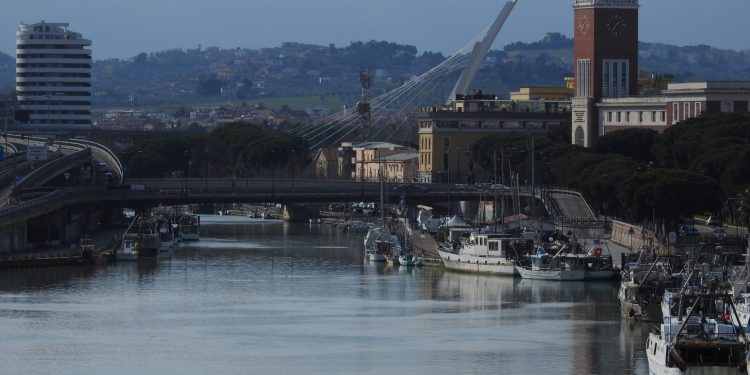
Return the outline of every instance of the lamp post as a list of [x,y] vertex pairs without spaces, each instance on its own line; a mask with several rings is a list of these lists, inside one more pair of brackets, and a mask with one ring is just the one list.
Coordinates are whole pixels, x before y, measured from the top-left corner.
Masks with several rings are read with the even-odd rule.
[[205,166],[205,172],[204,176],[205,186],[205,190],[208,190],[208,176],[210,164],[207,160],[204,164]]
[[275,160],[274,153],[275,155],[275,150],[271,150],[270,152],[271,156],[271,183],[272,181],[271,188],[271,198],[275,197]]
[[190,159],[190,150],[185,150],[184,154],[186,161],[186,166],[184,176],[185,194],[187,197],[188,193],[188,178],[191,160]]
[[208,170],[209,166],[208,157],[208,146],[204,146],[204,151],[203,149],[204,155],[204,175],[205,187],[204,187],[207,191],[208,187]]

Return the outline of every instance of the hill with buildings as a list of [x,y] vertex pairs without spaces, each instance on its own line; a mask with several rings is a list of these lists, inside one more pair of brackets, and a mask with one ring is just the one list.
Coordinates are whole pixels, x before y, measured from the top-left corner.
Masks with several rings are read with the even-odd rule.
[[[149,106],[223,102],[295,97],[316,97],[333,108],[343,103],[354,105],[360,96],[359,75],[363,68],[371,68],[374,75],[374,95],[390,90],[437,65],[447,57],[439,53],[417,51],[417,47],[386,42],[353,42],[343,47],[288,43],[277,47],[258,49],[221,49],[216,47],[183,50],[179,49],[140,54],[132,58],[100,60],[94,63],[94,105],[99,107],[120,106]],[[502,97],[521,86],[564,86],[564,77],[571,75],[573,40],[563,35],[552,32],[540,41],[529,43],[516,42],[490,52],[473,86]],[[750,80],[750,52],[722,50],[703,45],[683,47],[640,42],[640,68],[649,72],[674,75],[676,81],[704,80]],[[6,92],[13,89],[15,60],[10,56],[0,53],[0,91]],[[457,72],[430,89],[435,102],[442,102],[457,78]]]

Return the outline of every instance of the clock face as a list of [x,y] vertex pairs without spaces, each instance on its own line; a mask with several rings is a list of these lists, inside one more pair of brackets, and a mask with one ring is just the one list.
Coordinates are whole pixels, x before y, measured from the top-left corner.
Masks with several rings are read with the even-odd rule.
[[582,34],[586,35],[590,28],[590,23],[588,17],[585,15],[583,15],[580,20],[578,24],[578,28]]
[[624,19],[618,14],[614,14],[614,15],[610,17],[606,25],[607,29],[612,35],[617,36],[621,35],[626,28],[626,24]]

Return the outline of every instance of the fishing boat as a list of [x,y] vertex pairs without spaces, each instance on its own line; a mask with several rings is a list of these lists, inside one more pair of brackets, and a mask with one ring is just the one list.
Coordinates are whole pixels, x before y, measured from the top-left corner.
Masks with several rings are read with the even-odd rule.
[[184,241],[198,241],[200,238],[200,216],[193,214],[185,214],[180,217],[178,221],[179,229],[180,234],[181,232],[181,239]]
[[406,267],[421,266],[423,265],[422,261],[415,255],[411,254],[403,254],[398,257],[399,264]]
[[595,243],[588,253],[586,257],[577,257],[584,263],[585,271],[584,280],[612,280],[615,276],[617,272],[614,266],[612,257],[607,244]]
[[467,239],[453,243],[447,242],[438,245],[437,250],[446,268],[451,270],[509,276],[519,274],[516,267],[518,258],[527,253],[529,248],[533,248],[533,241],[516,238],[511,238],[508,234],[493,232],[483,232],[479,230],[471,233]]
[[730,316],[737,314],[730,294],[722,294],[718,291],[705,288],[698,289],[687,284],[681,291],[665,291],[661,304],[663,317],[659,331],[650,333],[646,344],[646,348],[650,374],[680,375],[685,374],[745,374],[747,370],[746,356],[747,340],[744,329],[741,325],[732,324]]
[[136,261],[138,258],[138,245],[137,238],[133,238],[130,236],[124,236],[121,246],[118,250],[115,255],[117,261]]
[[365,250],[365,259],[374,262],[385,262],[389,259],[392,261],[401,255],[401,246],[396,235],[390,233],[390,231],[386,225],[378,225],[370,228],[364,240]]
[[648,251],[641,251],[637,254],[637,260],[632,263],[624,263],[624,268],[621,274],[621,283],[618,295],[622,316],[629,319],[660,322],[662,318],[660,305],[665,289],[679,287],[679,278],[672,275],[670,264],[660,258],[651,258]]
[[158,258],[167,258],[172,256],[173,250],[177,243],[178,239],[175,234],[175,230],[177,225],[172,223],[171,219],[167,217],[161,216],[156,218],[156,226],[158,231],[159,237]]
[[564,253],[562,250],[555,255],[548,254],[543,248],[538,247],[536,253],[526,256],[527,264],[523,265],[517,265],[516,269],[521,276],[525,279],[554,280],[557,281],[583,281],[586,277],[586,268],[581,264],[584,264],[581,260],[589,255],[584,254],[580,255]]

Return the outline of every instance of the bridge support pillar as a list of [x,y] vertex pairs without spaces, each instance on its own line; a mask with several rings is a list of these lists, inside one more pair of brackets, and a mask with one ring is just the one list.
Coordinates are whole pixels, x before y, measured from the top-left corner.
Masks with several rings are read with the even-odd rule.
[[27,225],[25,221],[12,224],[0,228],[0,254],[6,254],[10,253],[21,252],[25,250],[27,245]]
[[305,206],[297,205],[289,204],[291,205],[285,205],[283,211],[283,220],[289,222],[309,222],[309,219],[319,216],[319,211]]

